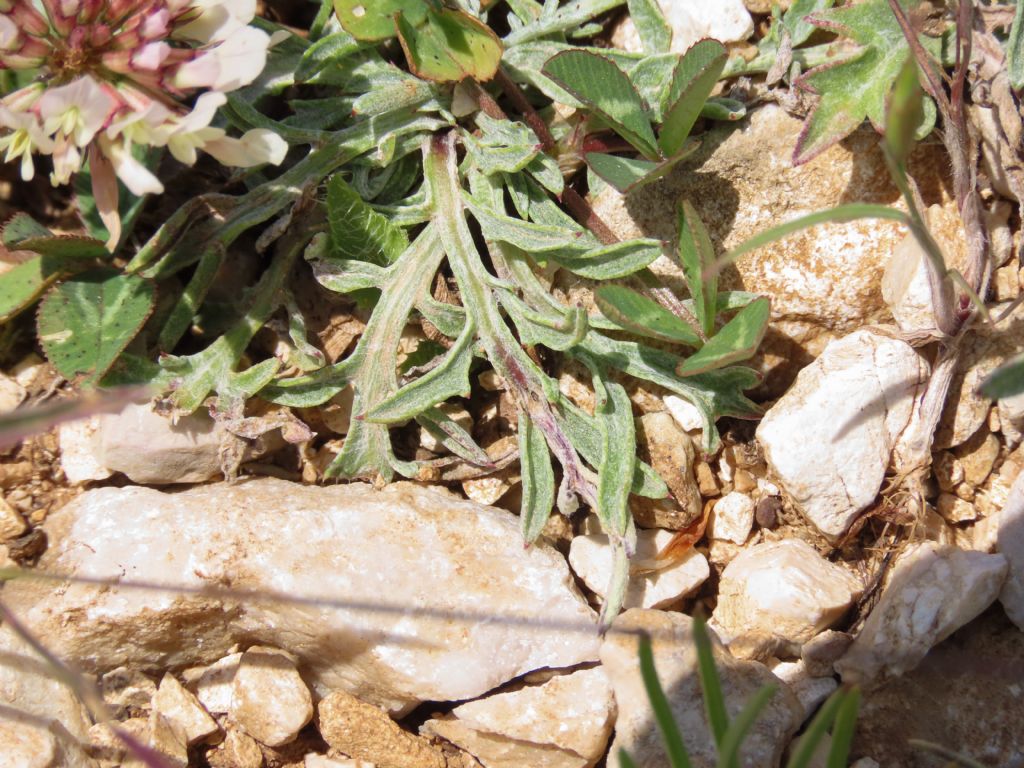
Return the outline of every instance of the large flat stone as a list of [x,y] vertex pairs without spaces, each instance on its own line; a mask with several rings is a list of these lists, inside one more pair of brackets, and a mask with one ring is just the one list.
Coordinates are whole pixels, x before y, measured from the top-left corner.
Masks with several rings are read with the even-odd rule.
[[397,714],[424,700],[464,700],[478,696],[512,678],[538,668],[568,666],[597,659],[597,635],[533,626],[546,621],[591,626],[597,619],[574,587],[564,558],[547,545],[523,547],[517,518],[508,512],[471,503],[432,489],[401,482],[378,492],[364,483],[320,488],[264,478],[235,484],[213,484],[170,495],[147,488],[106,488],[86,492],[46,521],[50,548],[38,564],[44,570],[80,576],[146,581],[195,588],[212,586],[274,592],[299,597],[354,601],[352,608],[70,584],[60,588],[18,581],[6,587],[3,599],[56,654],[87,671],[101,673],[122,665],[159,670],[208,664],[226,655],[236,644],[281,647],[298,658],[300,672],[322,694],[338,687]]

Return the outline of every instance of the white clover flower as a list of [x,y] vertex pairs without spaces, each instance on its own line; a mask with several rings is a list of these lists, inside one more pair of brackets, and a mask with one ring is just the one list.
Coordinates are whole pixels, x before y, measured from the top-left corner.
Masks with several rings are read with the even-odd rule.
[[52,155],[54,184],[66,183],[88,158],[98,210],[111,234],[111,248],[120,237],[117,197],[117,179],[136,195],[163,191],[162,183],[132,154],[135,146],[165,146],[181,163],[194,164],[201,149],[224,164],[241,167],[282,162],[288,145],[273,132],[256,128],[237,139],[210,125],[218,108],[226,102],[225,93],[252,83],[265,66],[270,36],[249,25],[256,13],[256,0],[0,0],[0,69],[40,69],[41,78],[0,100],[0,154],[5,162],[20,161],[22,178],[31,179],[35,173],[33,154]]

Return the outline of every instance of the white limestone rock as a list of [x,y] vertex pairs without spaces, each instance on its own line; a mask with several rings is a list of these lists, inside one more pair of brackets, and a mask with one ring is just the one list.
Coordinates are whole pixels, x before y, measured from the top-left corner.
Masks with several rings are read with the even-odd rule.
[[117,414],[103,414],[62,426],[59,434],[62,456],[62,466],[69,481],[74,483],[95,479],[104,479],[115,472],[121,472],[137,483],[158,484],[204,482],[220,474],[219,450],[223,431],[203,410],[180,418],[175,425],[167,418],[155,412],[150,403],[132,403]]
[[[672,29],[671,52],[683,53],[701,38],[713,38],[724,43],[744,41],[754,32],[753,19],[741,0],[658,0],[666,20]],[[614,45],[629,51],[640,52],[642,48],[639,35],[631,18],[626,16],[612,32],[612,41]]]
[[840,618],[862,591],[859,581],[840,566],[828,562],[804,541],[795,538],[775,542],[759,544],[744,550],[728,564],[721,576],[718,603],[713,615],[714,624],[727,642],[744,634],[760,632],[777,635],[795,643],[806,642]]
[[496,694],[455,707],[449,718],[429,720],[420,730],[447,739],[475,757],[487,768],[586,768],[594,765],[604,754],[614,722],[615,705],[609,680],[601,666],[554,677],[544,684]]
[[710,534],[712,539],[729,541],[739,544],[745,543],[753,526],[755,507],[753,500],[745,494],[734,491],[727,494],[715,503],[710,521]]
[[152,711],[163,717],[180,741],[188,746],[197,744],[220,732],[219,727],[195,696],[181,685],[172,674],[166,673],[153,697],[151,706]]
[[675,395],[666,395],[663,399],[666,408],[682,429],[688,433],[699,433],[703,428],[704,422],[699,410],[689,401]]
[[806,667],[805,662],[801,660],[792,662],[786,661],[778,663],[771,667],[772,673],[781,680],[787,684],[803,708],[803,715],[805,722],[818,708],[838,687],[838,682],[832,676],[812,676]]
[[[631,575],[624,600],[624,608],[661,608],[694,591],[708,578],[710,571],[706,556],[694,550],[683,560],[663,568],[656,561],[657,554],[671,541],[674,535],[672,531],[648,529],[637,531],[636,554],[630,562],[634,573]],[[593,592],[603,599],[612,573],[614,557],[608,537],[602,533],[574,537],[570,545],[569,561],[573,570]]]
[[[618,710],[614,740],[608,756],[608,768],[620,768],[619,749],[626,748],[636,765],[646,768],[668,768],[669,764],[641,677],[638,660],[638,632],[645,631],[651,635],[655,664],[674,717],[686,739],[686,744],[694,768],[711,768],[716,765],[717,752],[707,721],[701,694],[691,618],[681,613],[634,609],[623,613],[614,623],[601,648],[601,661],[613,687]],[[740,763],[746,768],[775,768],[803,716],[802,708],[791,691],[760,663],[735,659],[713,635],[712,646],[728,714],[733,719],[754,693],[769,682],[780,688],[751,728],[740,752]]]
[[1017,478],[1010,490],[1009,499],[1003,508],[996,516],[995,532],[996,550],[1004,556],[1008,563],[1008,575],[998,596],[1008,617],[1020,628],[1024,631],[1024,471]]
[[292,742],[313,716],[312,696],[288,655],[276,649],[254,646],[243,653],[232,682],[231,719],[256,740],[271,747],[277,747]]
[[51,545],[40,561],[40,569],[74,575],[150,581],[191,587],[222,586],[397,607],[401,614],[251,600],[72,585],[60,589],[25,581],[6,585],[3,599],[58,656],[94,674],[124,665],[160,669],[207,665],[236,650],[236,643],[254,643],[287,649],[297,657],[303,674],[319,693],[340,688],[399,714],[423,700],[466,700],[536,668],[570,666],[597,658],[598,638],[491,621],[494,615],[560,622],[596,623],[596,617],[574,587],[564,558],[548,545],[522,548],[518,519],[506,511],[483,507],[419,485],[399,483],[378,491],[363,483],[319,488],[270,478],[196,487],[173,495],[146,488],[101,488],[84,493],[47,519],[44,527]]
[[800,372],[794,385],[766,414],[756,432],[771,471],[798,508],[827,536],[835,538],[844,533],[858,513],[874,501],[889,465],[892,451],[912,416],[914,402],[928,377],[928,365],[907,343],[862,329],[828,345],[820,357]]
[[[932,299],[928,273],[929,261],[926,253],[912,233],[908,233],[895,249],[883,275],[881,287],[883,298],[890,308],[897,323],[903,331],[931,330],[937,326],[932,306]],[[966,244],[962,221],[957,211],[933,204],[926,212],[926,220],[931,234],[944,253],[947,268],[963,270],[966,261]]]
[[914,669],[931,648],[984,611],[997,597],[1007,572],[1007,560],[1003,555],[966,551],[932,542],[924,542],[910,547],[900,557],[881,598],[848,651],[835,665],[844,682],[866,685],[880,682]]
[[187,669],[183,675],[190,690],[194,692],[198,700],[208,712],[224,715],[230,711],[233,694],[233,683],[242,655],[241,651],[227,655],[209,666]]

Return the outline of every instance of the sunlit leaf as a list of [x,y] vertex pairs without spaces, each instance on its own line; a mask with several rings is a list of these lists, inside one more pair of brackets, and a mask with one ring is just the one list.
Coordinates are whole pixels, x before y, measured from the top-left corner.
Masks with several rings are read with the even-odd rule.
[[535,428],[525,412],[520,412],[518,434],[520,456],[520,470],[522,478],[522,503],[520,515],[524,541],[528,544],[533,543],[541,533],[554,506],[555,496],[555,481],[550,454],[542,432]]
[[659,304],[629,288],[617,285],[604,285],[597,288],[594,295],[597,306],[606,317],[624,329],[638,335],[696,347],[701,345],[701,339],[690,325],[670,312]]
[[545,63],[542,70],[543,74],[555,82],[601,116],[613,130],[631,144],[643,155],[650,160],[661,159],[656,139],[646,114],[646,107],[636,89],[627,76],[616,64],[607,57],[586,51],[570,49],[557,54]]
[[715,262],[713,247],[707,231],[693,206],[684,199],[679,214],[679,249],[680,261],[686,282],[692,297],[696,318],[706,336],[713,335],[717,310],[717,297],[718,275],[711,270]]
[[770,310],[770,301],[766,297],[753,302],[739,312],[698,351],[675,369],[678,376],[687,376],[713,370],[747,359],[755,353],[766,331]]
[[436,9],[427,7],[425,21],[417,24],[404,14],[397,17],[399,38],[411,70],[417,76],[428,80],[442,82],[457,82],[469,77],[482,81],[491,80],[496,73],[503,51],[500,40],[488,26],[461,10],[446,8]]
[[[860,45],[859,50],[846,57],[809,70],[795,82],[798,87],[819,95],[818,103],[808,117],[795,149],[793,160],[795,164],[806,162],[847,136],[867,118],[878,131],[884,130],[886,103],[893,84],[910,55],[909,46],[887,0],[867,0],[859,4],[819,11],[805,20],[814,25],[849,38]],[[918,140],[928,134],[934,125],[936,114],[934,102],[929,99],[924,102],[921,122],[916,126],[915,135]],[[932,55],[938,55],[941,43],[936,39],[920,36],[921,45]],[[906,0],[901,0],[901,5],[912,5]]]
[[339,174],[335,174],[327,186],[327,212],[334,258],[365,261],[380,265],[392,263],[408,246],[408,238],[403,230],[395,226],[384,216],[373,210]]
[[629,15],[633,22],[639,35],[645,53],[650,54],[669,52],[672,40],[672,29],[666,21],[660,6],[656,0],[627,0]]
[[335,13],[343,28],[356,39],[368,42],[375,42],[394,37],[396,33],[395,16],[400,13],[413,25],[418,25],[425,19],[428,6],[424,0],[334,0]]
[[677,64],[663,102],[662,123],[658,138],[660,149],[667,156],[672,156],[681,150],[707,99],[721,74],[727,59],[727,51],[720,41],[705,39],[697,42],[687,50]]

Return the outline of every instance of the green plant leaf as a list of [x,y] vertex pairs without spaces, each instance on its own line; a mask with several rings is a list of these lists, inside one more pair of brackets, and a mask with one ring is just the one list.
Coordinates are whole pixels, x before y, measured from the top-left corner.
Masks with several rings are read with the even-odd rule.
[[833,693],[820,708],[803,733],[796,742],[785,768],[809,768],[819,746],[832,724],[839,709],[848,693],[847,689],[841,688]]
[[101,268],[82,273],[56,286],[45,298],[40,306],[37,322],[38,337],[48,359],[66,379],[80,379],[82,384],[94,384],[109,370],[119,355],[135,336],[151,313],[155,304],[155,285],[149,280],[113,269]]
[[456,455],[472,463],[482,466],[492,465],[490,458],[486,452],[474,442],[471,435],[466,430],[440,409],[431,407],[424,410],[416,416],[416,420],[446,448]]
[[398,423],[408,420],[427,408],[435,406],[454,396],[468,396],[470,392],[469,371],[472,364],[475,328],[471,322],[466,322],[461,335],[440,364],[380,402],[366,414],[366,420],[377,423]]
[[709,337],[714,333],[715,320],[717,313],[717,300],[718,274],[712,270],[715,261],[714,250],[707,231],[697,213],[690,203],[684,200],[679,211],[679,254],[683,273],[693,301],[694,313],[705,335]]
[[987,397],[994,399],[1010,397],[1024,392],[1024,355],[1010,361],[999,367],[986,377],[981,386],[981,393]]
[[653,240],[630,240],[607,246],[598,247],[581,254],[572,251],[550,253],[549,257],[571,272],[586,278],[597,280],[606,280],[620,278],[634,273],[644,268],[657,259],[661,252],[661,243]]
[[601,153],[586,153],[585,159],[590,168],[599,176],[621,192],[627,194],[667,175],[678,163],[691,155],[699,147],[700,141],[691,141],[673,156],[658,162],[622,157]]
[[624,536],[631,518],[627,501],[636,466],[635,431],[631,401],[622,386],[616,383],[603,383],[595,374],[594,385],[598,400],[596,411],[600,417],[598,423],[602,439],[602,452],[598,472],[597,506],[595,511],[606,531],[613,535]]
[[657,674],[650,636],[644,635],[639,639],[638,650],[641,676],[647,696],[653,712],[655,720],[665,746],[671,768],[690,768],[691,764],[683,738]]
[[847,691],[836,712],[834,726],[832,732],[832,743],[826,761],[826,768],[846,768],[848,762],[857,720],[860,700],[860,691],[856,686]]
[[673,156],[682,149],[689,134],[719,78],[727,60],[727,51],[719,41],[704,38],[691,46],[678,62],[663,101],[662,125],[657,139],[662,152],[667,156]]
[[1012,87],[1019,92],[1024,86],[1024,3],[1017,2],[1014,17],[1006,44],[1007,70]]
[[488,26],[461,10],[448,8],[435,9],[427,6],[425,23],[416,24],[403,14],[397,17],[398,36],[411,70],[417,77],[437,82],[458,82],[468,77],[481,81],[491,80],[497,72],[503,50],[500,40]]
[[366,42],[377,42],[396,36],[395,18],[396,14],[402,14],[407,21],[415,26],[425,21],[428,5],[422,0],[334,0],[335,13],[342,27],[356,39]]
[[675,368],[678,376],[687,376],[717,369],[748,358],[756,352],[766,330],[770,312],[770,299],[762,298],[756,300],[741,310],[697,352]]
[[[880,133],[884,128],[886,103],[893,85],[910,54],[909,47],[901,29],[886,0],[867,0],[856,5],[823,10],[805,19],[811,24],[849,38],[862,47],[848,57],[813,68],[794,82],[798,87],[819,95],[818,103],[808,117],[797,143],[793,159],[794,165],[806,162],[847,136],[867,118]],[[934,102],[925,100],[921,123],[916,127],[916,137],[920,139],[930,132],[935,122],[936,112]],[[939,54],[941,44],[937,39],[920,36],[922,47],[934,56]],[[906,0],[900,0],[904,7],[912,4]]]
[[715,743],[720,748],[730,725],[720,681],[714,659],[712,644],[704,619],[697,615],[693,620],[692,631],[698,662],[698,674],[700,682],[704,707]]
[[524,541],[528,544],[533,543],[541,533],[549,517],[555,501],[555,482],[550,453],[543,435],[532,423],[525,412],[520,412],[518,424],[518,435],[520,455],[520,470],[522,478],[522,501],[520,514]]
[[885,124],[885,142],[892,159],[902,174],[906,158],[913,148],[916,130],[923,117],[923,92],[919,82],[918,67],[912,56],[908,58],[895,81],[888,100]]
[[691,326],[654,301],[627,287],[616,285],[604,285],[598,287],[594,293],[595,302],[603,314],[618,326],[637,335],[698,347],[703,343]]
[[339,174],[335,174],[327,185],[327,211],[330,235],[334,258],[364,261],[379,265],[391,264],[408,246],[408,239],[403,229],[393,225],[387,218],[373,210]]
[[669,51],[672,40],[672,30],[665,19],[660,6],[655,0],[627,0],[628,11],[639,35],[645,53],[650,54],[665,53]]
[[766,685],[754,693],[746,702],[743,708],[731,723],[718,745],[719,756],[718,761],[719,768],[740,768],[740,749],[748,733],[759,715],[778,691],[777,685]]
[[659,160],[661,156],[658,150],[656,138],[646,115],[646,106],[626,74],[610,58],[586,51],[570,49],[557,54],[544,64],[542,73],[602,117],[610,127],[649,160]]

